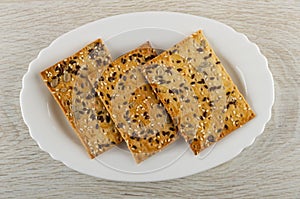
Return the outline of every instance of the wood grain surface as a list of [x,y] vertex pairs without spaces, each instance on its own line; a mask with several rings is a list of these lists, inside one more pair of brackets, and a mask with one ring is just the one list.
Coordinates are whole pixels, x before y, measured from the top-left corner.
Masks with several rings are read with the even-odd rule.
[[[67,0],[41,1],[21,0],[7,1],[0,0],[0,136],[0,198],[132,198],[260,198],[264,197],[273,198],[300,198],[300,60],[300,1],[222,1],[170,0],[162,1],[130,0],[126,1],[116,0],[104,0],[100,1],[84,0],[65,1]],[[28,65],[37,55],[40,50],[46,47],[58,36],[86,23],[113,15],[138,11],[151,11],[149,10],[176,11],[211,18],[222,22],[247,35],[252,42],[256,43],[267,58],[275,81],[276,97],[271,120],[266,126],[264,133],[256,139],[254,144],[246,149],[237,157],[226,163],[208,171],[180,179],[169,181],[150,183],[140,183],[114,182],[95,178],[73,171],[61,163],[52,159],[47,153],[43,152],[31,138],[27,128],[22,119],[19,101],[19,95],[22,85],[22,77],[28,69]]]

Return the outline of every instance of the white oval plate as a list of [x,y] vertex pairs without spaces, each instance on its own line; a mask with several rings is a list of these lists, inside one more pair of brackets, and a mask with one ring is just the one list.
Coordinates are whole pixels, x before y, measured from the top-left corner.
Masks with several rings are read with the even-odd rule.
[[[162,12],[142,12],[115,16],[103,19],[84,25],[61,36],[40,52],[37,58],[30,63],[28,71],[23,78],[23,87],[21,91],[20,100],[23,118],[29,129],[32,138],[37,142],[41,149],[49,153],[53,159],[59,160],[69,167],[80,172],[93,176],[106,179],[120,181],[155,181],[172,179],[182,177],[201,172],[221,164],[235,157],[246,147],[251,145],[257,136],[263,132],[265,125],[271,117],[271,110],[274,100],[274,85],[272,76],[268,68],[267,60],[260,52],[259,48],[247,39],[245,35],[238,33],[226,25],[210,19],[180,13]],[[199,156],[195,157],[182,139],[179,140],[160,153],[137,165],[134,162],[125,146],[116,147],[93,160],[90,159],[66,120],[62,112],[40,78],[39,72],[74,53],[97,38],[102,38],[115,58],[149,40],[155,48],[166,49],[199,29],[203,30],[207,38],[236,84],[254,110],[257,116],[245,125],[232,133],[216,144],[202,152]]]

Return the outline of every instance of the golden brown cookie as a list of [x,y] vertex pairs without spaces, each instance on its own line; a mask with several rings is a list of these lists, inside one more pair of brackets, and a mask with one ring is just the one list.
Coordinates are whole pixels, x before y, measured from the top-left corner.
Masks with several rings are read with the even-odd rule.
[[101,39],[97,39],[97,40],[89,44],[73,55],[57,63],[41,72],[41,77],[46,84],[49,90],[61,108],[91,158],[93,158],[116,145],[122,141],[121,136],[114,126],[115,126],[93,87],[89,82],[87,78],[88,74],[97,69],[105,66],[111,62],[111,58],[107,49],[104,45]]
[[155,93],[161,101],[174,122],[194,153],[197,154],[207,147],[221,139],[253,118],[255,115],[246,101],[228,74],[201,31],[198,31],[153,59],[146,64],[143,73],[151,85]]
[[138,48],[120,57],[111,63],[105,70],[101,70],[90,75],[89,78],[99,96],[110,114],[133,156],[136,162],[139,163],[154,154],[158,152],[177,139],[177,132],[169,116],[160,102],[155,95],[150,86],[145,79],[140,70],[143,66],[142,65],[156,56],[156,52],[148,42]]

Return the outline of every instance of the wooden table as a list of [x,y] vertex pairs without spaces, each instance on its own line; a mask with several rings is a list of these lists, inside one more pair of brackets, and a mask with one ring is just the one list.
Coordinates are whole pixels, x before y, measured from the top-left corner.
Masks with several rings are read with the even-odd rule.
[[[81,1],[77,0],[72,1],[60,0],[48,1],[15,0],[11,1],[0,0],[0,50],[1,54],[0,65],[0,198],[16,197],[21,198],[65,198],[69,197],[84,198],[172,198],[176,197],[185,198],[259,198],[263,197],[290,198],[300,198],[300,63],[299,59],[300,55],[300,1],[225,1],[207,1],[202,3],[191,0],[142,1],[134,0],[123,1],[111,0],[94,1],[90,0]],[[56,38],[62,34],[86,23],[117,14],[151,10],[176,11],[197,15],[214,19],[224,23],[247,35],[252,42],[256,43],[267,58],[275,80],[276,98],[272,113],[272,119],[266,126],[264,133],[258,137],[253,145],[245,150],[237,157],[226,163],[208,171],[180,179],[169,181],[149,183],[112,182],[84,175],[70,169],[61,163],[52,159],[48,154],[40,150],[36,143],[31,138],[27,128],[22,119],[19,102],[19,95],[22,77],[28,68],[28,64],[35,58],[40,50],[46,47]]]

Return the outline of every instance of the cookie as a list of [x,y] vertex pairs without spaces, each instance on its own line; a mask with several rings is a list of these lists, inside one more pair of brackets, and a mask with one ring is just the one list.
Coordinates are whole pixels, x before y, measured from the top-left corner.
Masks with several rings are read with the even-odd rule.
[[88,74],[91,73],[97,69],[105,66],[111,62],[111,58],[107,49],[101,39],[97,39],[97,40],[89,44],[73,55],[61,61],[46,69],[40,73],[43,80],[54,98],[59,105],[67,119],[81,141],[90,157],[93,158],[111,148],[122,141],[122,137],[116,129],[114,124],[94,89],[87,79]]
[[253,118],[255,114],[228,74],[220,61],[204,36],[201,30],[190,36],[145,64],[143,73],[150,84],[153,90],[161,101],[181,134],[189,144],[191,149],[195,155],[207,147],[221,139]]
[[141,72],[143,64],[155,57],[156,53],[149,43],[147,43],[132,51],[129,52],[112,62],[104,71],[100,70],[89,76],[90,82],[94,85],[97,92],[111,116],[134,158],[137,163],[139,163],[160,151],[178,138],[177,130],[168,114],[160,101],[159,101]]

